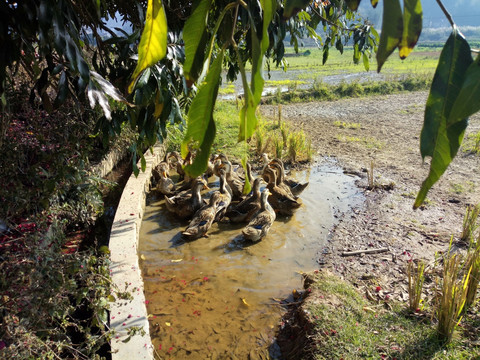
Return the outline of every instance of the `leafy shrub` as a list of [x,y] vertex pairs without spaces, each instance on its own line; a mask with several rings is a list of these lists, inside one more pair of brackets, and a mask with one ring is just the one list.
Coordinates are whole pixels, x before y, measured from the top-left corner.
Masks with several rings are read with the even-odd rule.
[[108,259],[104,254],[91,251],[79,252],[68,246],[69,242],[64,233],[66,223],[50,215],[25,221],[0,238],[0,251],[3,260],[0,264],[0,292],[2,296],[2,302],[0,306],[0,338],[5,346],[1,353],[3,358],[72,358],[76,359],[95,358],[99,350],[108,346],[108,341],[112,335],[107,326],[109,302],[115,300],[115,296],[127,297],[124,293],[112,291],[109,275]]

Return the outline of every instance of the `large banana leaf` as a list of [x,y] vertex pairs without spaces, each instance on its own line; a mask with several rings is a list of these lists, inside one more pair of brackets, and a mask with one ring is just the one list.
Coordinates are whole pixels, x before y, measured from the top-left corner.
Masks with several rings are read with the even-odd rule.
[[418,208],[424,201],[429,190],[445,171],[460,147],[467,124],[467,118],[459,118],[451,115],[452,107],[459,95],[458,89],[462,88],[467,70],[473,61],[469,45],[461,33],[455,28],[443,48],[432,83],[429,96],[426,105],[424,123],[421,134],[420,147],[422,157],[431,156],[431,161],[429,174],[422,184],[413,207]]
[[208,14],[211,4],[211,0],[197,0],[194,4],[192,13],[186,22],[183,31],[183,37],[185,45],[185,62],[183,67],[186,80],[189,82],[195,82],[197,79],[202,69],[208,35],[207,37],[207,27]]
[[136,80],[142,71],[158,62],[166,55],[167,45],[167,21],[164,8],[161,0],[148,0],[146,18],[144,30],[141,37],[138,49],[138,60],[137,65],[132,76],[132,81],[128,89],[129,93],[132,93]]
[[187,130],[181,146],[181,152],[184,159],[192,151],[196,151],[195,159],[191,165],[187,165],[185,169],[190,175],[197,176],[203,173],[207,168],[209,154],[215,135],[216,130],[213,116],[213,112],[219,88],[224,51],[222,50],[213,62],[204,81],[200,86],[196,96],[193,100],[188,113]]
[[275,0],[261,0],[261,4],[263,12],[263,20],[262,33],[258,34],[252,20],[251,24],[252,62],[251,87],[245,80],[243,85],[245,90],[245,103],[240,113],[240,128],[238,141],[242,141],[251,137],[256,129],[257,123],[257,119],[255,114],[256,108],[260,101],[262,95],[264,84],[263,70],[264,66],[265,53],[268,48],[269,44],[268,27],[272,20],[276,4]]

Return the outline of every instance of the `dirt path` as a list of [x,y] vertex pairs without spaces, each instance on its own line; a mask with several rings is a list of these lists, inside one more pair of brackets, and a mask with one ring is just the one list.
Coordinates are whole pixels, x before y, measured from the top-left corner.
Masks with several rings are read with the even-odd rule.
[[[429,193],[426,205],[415,211],[412,208],[415,196],[428,172],[428,164],[423,164],[419,151],[419,137],[423,122],[423,114],[427,95],[426,91],[374,97],[326,102],[284,105],[282,109],[283,119],[304,130],[320,156],[331,156],[337,158],[347,171],[360,174],[359,186],[365,188],[367,184],[367,170],[374,161],[374,177],[376,182],[383,185],[394,184],[391,190],[378,189],[371,191],[365,189],[366,201],[362,208],[354,209],[333,231],[326,249],[319,249],[319,263],[360,286],[381,286],[382,290],[377,296],[407,300],[405,271],[406,261],[411,258],[433,261],[435,252],[445,250],[452,234],[457,240],[460,236],[463,216],[467,205],[478,203],[480,191],[478,177],[480,157],[462,150],[442,178]],[[377,248],[388,247],[390,252],[372,255],[341,257],[343,251]],[[471,118],[466,137],[480,130],[480,116]],[[263,115],[272,116],[277,110],[277,106],[261,106]]]

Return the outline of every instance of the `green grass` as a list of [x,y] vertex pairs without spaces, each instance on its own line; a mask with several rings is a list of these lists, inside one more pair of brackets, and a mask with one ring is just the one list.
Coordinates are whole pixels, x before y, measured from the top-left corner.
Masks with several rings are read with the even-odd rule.
[[231,84],[226,84],[226,85],[219,88],[218,94],[221,95],[230,95],[235,94],[235,85],[230,83]]
[[[214,118],[216,126],[216,135],[212,147],[212,153],[224,153],[233,159],[239,160],[244,156],[245,148],[245,142],[237,143],[239,128],[239,109],[237,109],[235,101],[221,100],[223,101],[217,101],[214,112]],[[167,126],[168,134],[168,147],[167,151],[180,150],[180,145],[184,136],[184,132],[176,125]]]
[[[279,157],[285,160],[292,160],[292,156],[298,161],[311,161],[313,154],[310,141],[302,131],[297,131],[291,128],[287,123],[281,122],[279,127],[277,119],[271,120],[264,119],[260,114],[257,114],[258,122],[257,130],[249,142],[237,142],[239,131],[239,109],[234,101],[221,100],[223,101],[217,101],[214,113],[214,118],[216,126],[216,136],[212,148],[212,153],[223,153],[238,161],[247,153],[249,157],[266,152],[271,156]],[[168,151],[179,150],[181,142],[183,138],[183,132],[176,126],[168,126],[168,134],[169,144]]]
[[357,142],[362,144],[366,147],[370,149],[382,149],[385,145],[386,144],[372,137],[359,137],[343,135],[337,135],[337,139],[342,142]]
[[297,80],[285,79],[283,80],[266,80],[265,83],[264,87],[281,86],[295,87],[298,85],[308,84],[307,83],[306,81]]
[[384,95],[406,91],[414,91],[427,90],[430,86],[432,77],[418,74],[417,75],[394,77],[386,81],[344,82],[337,85],[333,85],[324,83],[319,79],[314,80],[310,88],[306,89],[299,89],[295,91],[283,92],[278,92],[274,95],[263,99],[266,104],[278,103],[291,103],[313,101],[319,101],[334,100],[347,97],[357,97],[377,95]]
[[[299,79],[309,79],[321,75],[332,75],[344,73],[362,72],[365,71],[363,63],[355,64],[353,61],[353,47],[345,47],[343,55],[336,51],[331,51],[326,64],[322,66],[323,50],[316,48],[308,48],[310,55],[306,56],[291,56],[284,58],[287,62],[289,70],[297,70],[308,69],[309,71],[303,74]],[[432,75],[437,65],[441,47],[427,48],[421,47],[415,49],[406,60],[401,60],[397,53],[392,54],[382,68],[382,73],[386,74],[413,73],[426,72]],[[374,57],[370,57],[370,71],[375,71],[376,67],[376,61]],[[294,54],[293,47],[286,47],[286,54]],[[305,48],[300,49],[301,54]]]
[[[330,274],[317,274],[312,288],[318,290],[319,301],[311,302],[308,309],[314,325],[313,332],[313,339],[316,345],[312,351],[316,359],[464,359],[471,359],[480,355],[480,350],[470,344],[462,332],[458,332],[452,343],[446,346],[437,336],[435,326],[428,318],[410,315],[406,310],[406,304],[393,304],[392,310],[387,310],[383,304],[373,304],[364,299],[353,286]],[[478,327],[478,320],[473,319],[465,324],[465,329]]]
[[246,150],[244,142],[238,143],[239,123],[239,108],[238,110],[234,101],[217,101],[214,113],[214,117],[216,126],[216,136],[212,148],[212,153],[223,153],[228,154],[228,156],[234,159],[239,159],[243,157]]
[[351,129],[359,129],[361,128],[361,124],[360,123],[348,122],[340,121],[336,121],[335,120],[334,125],[340,128]]
[[468,134],[465,138],[462,145],[462,151],[468,153],[479,154],[480,152],[480,131],[476,131],[478,132]]

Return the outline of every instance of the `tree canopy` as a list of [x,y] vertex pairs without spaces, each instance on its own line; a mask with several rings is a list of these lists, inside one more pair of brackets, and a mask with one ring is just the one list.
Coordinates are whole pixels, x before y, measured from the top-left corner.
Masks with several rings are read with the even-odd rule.
[[[334,48],[341,52],[346,44],[354,46],[354,62],[363,62],[365,69],[369,69],[372,55],[376,52],[377,72],[397,47],[401,58],[407,57],[416,44],[421,33],[423,12],[420,0],[392,0],[384,2],[380,37],[371,25],[355,13],[361,0],[211,0],[85,1],[27,0],[20,2],[7,0],[0,4],[1,35],[2,51],[0,55],[0,91],[3,107],[8,109],[5,93],[12,87],[18,74],[26,74],[34,84],[31,90],[30,102],[39,102],[46,111],[54,111],[67,101],[73,101],[80,106],[87,104],[98,109],[98,128],[106,142],[127,124],[137,132],[137,139],[130,150],[143,159],[143,149],[165,139],[167,123],[187,126],[181,148],[183,157],[195,158],[186,170],[195,175],[205,170],[215,133],[214,107],[224,72],[228,81],[241,77],[244,90],[243,102],[239,115],[239,142],[248,139],[257,127],[255,111],[260,101],[265,77],[264,70],[283,65],[286,36],[297,51],[302,38],[311,37],[323,50],[323,63],[327,62],[330,49]],[[468,117],[480,109],[478,58],[473,60],[471,48],[440,1],[437,1],[452,25],[452,32],[442,51],[426,106],[420,147],[422,157],[432,157],[430,173],[422,185],[414,206],[421,206],[428,191],[444,172],[456,154],[462,141]],[[107,26],[107,20],[115,18],[131,26],[132,32]],[[251,64],[251,75],[245,70],[247,63]],[[371,0],[374,8],[379,0]]]

